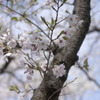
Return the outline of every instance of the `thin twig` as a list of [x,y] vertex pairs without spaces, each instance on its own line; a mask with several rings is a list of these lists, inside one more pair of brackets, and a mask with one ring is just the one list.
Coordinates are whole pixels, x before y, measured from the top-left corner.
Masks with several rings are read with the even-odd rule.
[[47,36],[51,41],[51,39],[39,26],[26,17],[22,14],[7,6],[1,3],[0,4],[0,5],[7,8],[12,11],[21,16],[29,22],[35,26],[42,32],[43,32],[45,36]]
[[60,88],[51,95],[48,99],[49,100],[50,100],[53,95],[54,95],[62,89],[76,80],[77,78],[74,79],[74,80],[66,84],[61,88]]
[[90,81],[91,81],[99,88],[100,88],[100,84],[88,74],[86,70],[82,67],[81,66],[77,61],[77,63],[78,67],[82,70],[81,71],[85,72],[84,73]]

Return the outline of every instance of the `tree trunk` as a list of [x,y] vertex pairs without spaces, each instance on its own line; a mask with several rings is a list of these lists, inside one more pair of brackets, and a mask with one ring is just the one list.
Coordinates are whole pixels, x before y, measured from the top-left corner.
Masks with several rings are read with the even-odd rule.
[[67,43],[65,47],[61,49],[57,49],[56,52],[55,54],[54,52],[54,58],[51,64],[53,66],[55,62],[58,62],[58,64],[64,63],[66,67],[66,75],[60,78],[56,78],[53,74],[51,70],[48,71],[47,75],[45,75],[43,80],[40,85],[34,92],[32,97],[31,100],[58,100],[59,94],[61,90],[63,85],[67,78],[69,70],[74,63],[78,60],[77,53],[78,52],[81,45],[84,39],[86,34],[88,31],[90,23],[90,0],[75,0],[75,2],[74,13],[78,15],[81,20],[85,20],[84,21],[81,26],[80,25],[77,31],[78,32],[75,32],[71,38],[67,40]]

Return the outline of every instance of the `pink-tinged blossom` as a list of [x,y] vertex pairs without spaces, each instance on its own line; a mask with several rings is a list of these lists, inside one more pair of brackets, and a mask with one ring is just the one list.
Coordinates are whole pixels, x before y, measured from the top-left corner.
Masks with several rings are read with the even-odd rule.
[[36,56],[40,56],[40,51],[39,50],[38,50],[31,51],[31,54],[34,54]]
[[58,44],[59,48],[61,48],[65,46],[66,44],[66,42],[63,38],[59,38],[58,40]]
[[30,49],[31,47],[31,42],[26,40],[23,44],[22,47],[23,50]]
[[79,18],[76,14],[72,15],[74,14],[69,14],[67,18],[68,19],[66,19],[70,26],[76,25],[78,23],[79,19]]
[[25,40],[26,39],[29,37],[27,33],[23,33],[22,36]]
[[45,61],[41,62],[40,61],[40,66],[44,72],[45,70],[46,72],[47,66],[47,62],[43,62]]
[[67,38],[71,38],[70,37],[76,30],[76,28],[71,26],[69,26],[67,30],[65,31],[65,35]]
[[1,4],[3,1],[0,1]]
[[28,76],[27,74],[27,79],[30,80],[32,79],[32,76],[34,73],[33,69],[28,66],[26,70],[24,72],[25,75],[27,72]]
[[31,43],[30,46],[29,50],[30,49],[32,50],[30,51],[35,51],[36,49],[35,44]]
[[22,35],[18,40],[19,45],[21,46],[23,50],[29,49],[33,49],[33,45],[31,44],[33,44],[30,39],[28,35],[24,33],[23,35],[22,33]]
[[52,68],[53,73],[56,77],[57,78],[61,77],[66,74],[65,65],[63,64],[59,65],[55,65],[53,69]]
[[20,37],[20,39],[18,41],[19,45],[21,46],[23,50],[30,49],[32,51],[34,51],[36,49],[35,46],[34,42],[34,38],[30,39],[27,35],[28,34],[23,34],[24,37]]
[[29,73],[27,76],[27,80],[32,80],[32,77]]
[[29,49],[31,45],[30,44],[30,43],[26,41],[26,42],[23,43],[22,49],[24,50]]
[[43,40],[39,41],[38,40],[37,49],[40,50],[42,49],[46,50],[49,44],[49,41],[41,39]]
[[10,41],[12,37],[10,33],[9,32],[7,33],[2,35],[1,39],[4,43],[6,40],[6,42]]
[[23,37],[19,39],[18,42],[21,47],[24,43],[25,41],[25,40]]
[[32,36],[31,41],[36,44],[37,44],[38,41],[41,41],[39,40],[40,36],[38,33],[33,33]]

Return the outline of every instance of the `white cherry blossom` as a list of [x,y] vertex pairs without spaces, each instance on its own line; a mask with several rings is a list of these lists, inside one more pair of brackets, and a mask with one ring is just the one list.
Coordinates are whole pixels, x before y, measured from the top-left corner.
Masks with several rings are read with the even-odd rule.
[[6,44],[11,48],[15,48],[17,44],[16,41],[17,40],[12,39]]
[[66,74],[65,65],[63,64],[59,65],[55,65],[53,69],[52,68],[53,73],[56,77],[57,78],[61,77]]
[[[50,40],[46,40],[45,37],[44,37],[38,33],[33,33],[30,37],[28,33],[27,35],[27,31],[24,33],[20,35],[21,36],[17,38],[19,39],[15,39],[15,37],[14,37],[10,34],[10,30],[8,29],[6,33],[7,34],[2,34],[0,40],[0,54],[3,54],[3,50],[6,46],[7,48],[7,49],[11,50],[12,53],[9,53],[3,56],[6,62],[7,61],[8,61],[7,57],[12,55],[13,54],[15,53],[12,51],[18,51],[18,50],[21,52],[16,52],[21,55],[25,54],[24,55],[26,59],[24,59],[20,60],[20,66],[25,68],[27,69],[23,72],[26,74],[27,74],[27,79],[30,80],[32,79],[32,74],[33,76],[34,72],[33,66],[37,64],[33,63],[34,62],[37,60],[37,57],[40,57],[41,51],[42,50],[46,50],[50,44]],[[53,41],[55,42],[57,41],[59,48],[61,48],[65,46],[67,42],[66,43],[66,38],[70,38],[77,29],[77,27],[81,25],[83,22],[83,20],[79,20],[79,18],[75,13],[74,15],[70,14],[69,14],[67,18],[68,19],[66,19],[69,24],[69,26],[67,30],[65,30],[65,34],[61,34],[61,36],[60,36],[56,39]],[[54,68],[52,68],[53,73],[56,77],[57,78],[61,77],[66,74],[65,65],[63,64],[59,65],[55,65]],[[45,61],[42,65],[39,61],[39,64],[41,68],[43,71],[47,71],[47,64],[48,62],[45,63]],[[54,4],[54,0],[47,0],[48,5]],[[16,50],[12,48],[16,48],[17,44],[19,44],[20,48]],[[32,64],[32,68],[31,66]],[[12,49],[9,49],[10,48]],[[35,58],[32,58],[33,57]]]
[[27,41],[23,43],[22,49],[24,50],[29,49],[30,45],[30,43],[28,43]]
[[40,35],[37,33],[33,33],[32,36],[31,41],[36,44],[37,44],[38,40],[39,42]]
[[27,78],[29,80],[33,79],[32,78],[32,76],[34,73],[33,69],[29,67],[27,67],[26,72],[25,70],[24,74],[28,73]]
[[21,47],[23,45],[25,41],[24,37],[23,37],[19,39],[18,42]]
[[61,48],[65,46],[66,45],[66,41],[62,38],[64,37],[58,39],[58,44],[59,48]]
[[40,50],[42,49],[46,50],[49,44],[49,41],[47,40],[42,39],[41,41],[38,41],[37,49]]
[[35,56],[39,57],[40,55],[40,51],[36,49],[37,50],[32,50],[31,53],[32,54]]
[[4,43],[6,40],[6,42],[10,41],[12,37],[10,33],[9,32],[7,33],[2,35],[1,39]]
[[47,62],[43,62],[45,61],[41,62],[40,61],[40,66],[44,72],[45,70],[46,72],[47,66]]
[[32,80],[32,77],[29,73],[27,76],[27,80]]
[[74,14],[69,14],[66,20],[67,20],[70,26],[76,25],[79,20],[79,18],[76,14],[72,15]]
[[23,42],[22,49],[24,50],[32,48],[31,47],[31,42],[27,40]]
[[24,39],[30,38],[29,37],[27,33],[23,33],[22,36]]

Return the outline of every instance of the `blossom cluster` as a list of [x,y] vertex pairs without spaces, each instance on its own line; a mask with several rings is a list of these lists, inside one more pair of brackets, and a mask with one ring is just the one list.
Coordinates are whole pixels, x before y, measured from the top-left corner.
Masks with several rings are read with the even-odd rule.
[[[40,55],[40,51],[42,50],[46,50],[49,44],[49,39],[48,41],[43,39],[45,38],[41,35],[37,33],[33,33],[31,36],[26,33],[21,34],[18,38],[13,38],[15,37],[10,34],[10,30],[8,28],[7,32],[0,37],[0,55],[3,55],[5,57],[9,56],[7,55],[11,56],[11,54],[16,53],[17,55],[19,54],[23,54],[25,57],[20,60],[20,66],[23,67],[27,67],[27,70],[23,73],[28,73],[27,79],[31,79],[31,75],[32,76],[34,71],[32,70],[34,69],[38,66],[37,65],[34,60],[34,59],[31,58],[32,54],[33,55],[37,57],[41,56]],[[25,52],[28,50],[31,52],[31,55]],[[8,56],[5,56],[6,55]]]
[[74,33],[77,31],[78,26],[82,26],[81,25],[83,22],[83,20],[80,20],[78,15],[74,14],[69,14],[66,19],[66,21],[67,21],[69,25],[67,29],[68,30],[65,30],[61,37],[60,36],[58,40],[57,43],[58,41],[58,46],[61,48],[66,45],[66,39],[70,38],[73,34]]
[[[34,70],[37,69],[39,69],[40,72],[40,69],[44,71],[47,71],[47,68],[45,68],[49,65],[47,65],[48,62],[44,64],[45,65],[38,64],[40,63],[37,63],[35,59],[40,57],[40,52],[42,51],[44,52],[49,47],[51,43],[50,42],[52,41],[44,39],[44,36],[43,35],[39,33],[34,33],[30,34],[24,33],[17,36],[19,37],[15,38],[15,37],[11,35],[10,31],[8,28],[7,32],[0,37],[0,55],[6,55],[10,53],[11,54],[23,54],[24,56],[20,61],[20,66],[24,67],[26,68],[25,75],[27,72],[28,76],[27,74],[27,79],[32,79],[32,75],[34,74]],[[61,48],[66,45],[66,41],[65,36],[66,38],[70,38],[70,36],[76,31],[78,26],[82,24],[83,21],[78,19],[80,18],[76,15],[74,15],[70,14],[66,19],[66,20],[69,24],[69,26],[66,32],[65,30],[64,33],[59,36],[60,37],[55,39],[58,40],[58,44],[59,48]],[[65,69],[65,65],[63,64],[59,65],[55,65],[52,69],[54,75],[58,78],[58,77],[62,77],[66,73]],[[26,52],[28,51],[26,50],[30,51],[30,54]],[[45,58],[47,58],[46,60],[48,61],[48,57]],[[53,41],[51,42],[56,42],[54,41]],[[42,66],[43,66],[45,67],[43,68]]]
[[65,65],[63,64],[59,65],[55,65],[53,69],[52,68],[53,74],[57,77],[55,78],[61,77],[66,74]]

